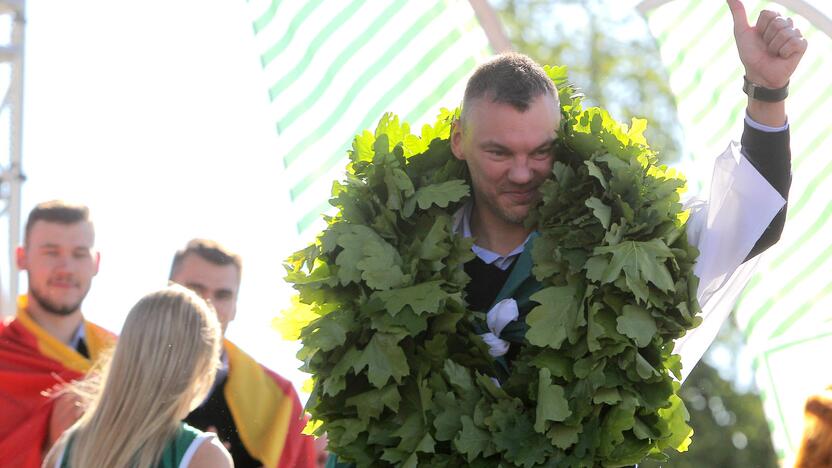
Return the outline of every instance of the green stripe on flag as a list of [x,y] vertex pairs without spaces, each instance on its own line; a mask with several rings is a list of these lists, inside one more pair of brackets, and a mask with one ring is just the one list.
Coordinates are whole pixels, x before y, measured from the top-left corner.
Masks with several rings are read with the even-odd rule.
[[279,7],[281,0],[272,0],[269,6],[263,14],[254,21],[253,26],[255,34],[259,33],[261,31],[271,22],[275,15]]
[[[368,127],[379,118],[389,104],[423,73],[433,62],[453,45],[462,35],[455,29],[450,32],[436,44],[409,70],[399,80],[373,107],[362,122],[350,135],[354,135]],[[323,165],[320,165],[290,189],[290,199],[295,200],[318,178],[327,172],[343,159],[342,151],[330,156]],[[321,134],[312,134],[305,143],[306,147],[325,134],[323,131]],[[471,66],[465,61],[460,67]],[[333,115],[339,118],[340,114],[336,111]],[[301,146],[297,145],[293,150]]]
[[736,70],[715,87],[711,97],[710,101],[702,101],[704,105],[703,109],[697,114],[694,117],[692,121],[694,124],[698,124],[707,117],[712,116],[713,110],[718,103],[723,91],[727,90],[731,83],[737,83],[743,74],[740,69],[736,69]]
[[[754,312],[747,325],[744,334],[746,338],[750,337],[759,322],[774,306],[778,299],[788,293],[797,286],[804,277],[812,274],[832,256],[832,245],[818,255],[805,267],[772,297],[767,300],[759,309]],[[832,214],[832,204],[824,212],[822,216],[824,223]],[[823,223],[817,221],[810,230],[813,234],[817,232]]]
[[760,357],[763,355],[782,351],[786,349],[805,344],[809,342],[825,338],[832,338],[832,332],[825,331],[820,334],[799,338],[766,350],[759,356],[756,356],[752,361],[752,367],[754,371],[758,371],[760,364]]
[[260,57],[262,66],[266,67],[278,56],[282,53],[291,42],[298,28],[317,7],[321,5],[322,0],[309,0],[304,6],[292,19],[287,29],[281,38],[264,53]]
[[768,358],[769,354],[768,352],[763,355],[765,370],[765,372],[768,378],[773,396],[780,424],[786,434],[786,438],[792,451],[795,449],[792,446],[791,439],[785,419],[784,413],[780,403],[780,399],[777,393],[777,387],[773,379],[773,377],[770,364]]
[[802,304],[791,314],[774,330],[770,336],[771,339],[776,338],[782,335],[792,327],[797,321],[801,319],[811,311],[813,306],[827,296],[832,295],[832,282],[828,284],[811,299]]
[[681,23],[689,21],[691,16],[696,9],[704,3],[699,1],[690,1],[687,6],[673,21],[668,23],[668,27],[657,36],[657,41],[660,43],[664,43],[669,33],[675,32]]
[[302,233],[320,218],[322,214],[334,208],[327,201],[319,205],[315,208],[309,211],[299,219],[296,224],[297,232]]
[[728,117],[721,128],[716,131],[710,138],[711,141],[718,141],[724,138],[726,134],[732,130],[737,125],[741,113],[743,113],[747,104],[745,101],[738,101],[730,110]]
[[[302,139],[288,151],[284,159],[284,166],[289,167],[312,144],[326,135],[352,104],[360,92],[366,88],[373,78],[379,75],[401,53],[403,48],[428,24],[431,18],[426,14],[422,19],[426,19],[425,24],[419,23],[415,24],[408,30],[408,34],[404,35],[397,41],[374,63],[370,66],[355,80],[350,88],[341,100],[337,108],[330,111],[327,119],[313,131]],[[278,128],[285,128],[287,124],[280,122]],[[458,40],[459,32],[455,30],[452,32]],[[436,46],[430,51],[435,53]]]
[[354,0],[349,5],[342,10],[323,27],[308,45],[303,56],[293,69],[289,71],[279,79],[269,90],[269,96],[276,96],[289,85],[297,80],[303,74],[317,52],[321,49],[328,39],[332,37],[350,18],[363,4],[365,0]]
[[[726,48],[733,46],[733,41],[727,41],[710,57],[704,61],[704,66],[696,70],[693,75],[691,82],[686,87],[683,91],[677,94],[677,100],[681,101],[687,98],[690,93],[697,89],[701,82],[701,80],[704,75],[704,70],[706,70],[718,63],[718,59],[726,52]],[[716,88],[720,90],[722,86],[725,86],[725,82]]]
[[832,134],[832,126],[831,128],[823,129],[801,152],[802,156],[794,161],[793,162],[793,171],[803,162],[807,159],[805,155],[811,154],[821,146]]
[[[832,160],[824,169],[813,178],[807,185],[798,201],[793,206],[789,205],[787,220],[797,216],[807,206],[816,190],[821,187],[826,180],[832,173]],[[816,231],[815,226],[821,222],[823,218],[817,218],[811,229],[805,231],[793,244],[797,246],[804,246],[810,239],[806,236],[811,232]],[[780,255],[770,263],[770,269],[774,269],[780,266],[794,254],[794,250]]]
[[459,67],[450,74],[427,96],[408,114],[405,117],[405,121],[412,123],[416,122],[424,116],[428,111],[436,106],[444,95],[444,91],[448,90],[452,86],[462,78],[468,75],[476,66],[476,62],[472,59],[468,59]]
[[[446,89],[455,83],[462,77],[467,75],[476,66],[476,62],[471,58],[445,78],[439,86],[434,89],[438,90],[433,92],[419,103],[418,109],[422,108],[421,113],[416,113],[420,119],[442,96],[439,90]],[[297,223],[297,228],[298,232],[304,232],[316,221],[320,218],[321,213],[325,213],[333,208],[328,202],[325,202],[303,215]],[[406,118],[405,121],[412,122],[413,120]]]
[[[444,5],[442,1],[438,1],[415,22],[371,65],[355,81],[343,99],[340,108],[350,104],[352,99],[363,89],[364,85],[388,66],[401,51],[405,47],[443,11]],[[289,126],[310,109],[321,98],[342,65],[361,47],[373,37],[376,33],[389,19],[385,11],[376,20],[367,31],[345,50],[327,71],[314,90],[297,104],[284,116],[278,119],[277,128],[279,132]],[[284,165],[292,164],[293,158],[284,158]],[[393,10],[392,4],[387,10]]]

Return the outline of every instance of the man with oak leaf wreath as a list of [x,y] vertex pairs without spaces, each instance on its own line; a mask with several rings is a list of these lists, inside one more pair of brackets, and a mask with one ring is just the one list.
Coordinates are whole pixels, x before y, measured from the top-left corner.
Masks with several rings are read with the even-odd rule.
[[[494,358],[512,360],[513,344],[499,335],[505,326],[524,319],[529,310],[518,310],[515,293],[525,289],[522,284],[535,281],[530,263],[519,260],[531,253],[525,247],[536,229],[523,224],[533,207],[540,201],[539,187],[549,178],[558,155],[552,151],[561,117],[556,89],[542,68],[522,54],[504,54],[480,66],[467,83],[461,115],[451,131],[451,148],[455,157],[467,163],[473,194],[472,200],[455,214],[455,232],[474,239],[475,258],[464,266],[471,279],[465,291],[469,310],[487,312],[489,329],[483,336]],[[727,0],[733,19],[736,44],[745,72],[743,89],[749,97],[740,149],[732,146],[716,159],[709,202],[695,201],[689,204],[688,240],[701,251],[694,270],[700,281],[696,296],[702,308],[703,324],[676,342],[675,352],[682,356],[684,379],[708,347],[747,281],[759,254],[778,241],[784,225],[788,192],[791,180],[789,130],[785,107],[789,81],[808,45],[791,20],[771,11],[762,11],[753,27],[749,23],[741,0]],[[332,455],[327,466],[345,466]]]

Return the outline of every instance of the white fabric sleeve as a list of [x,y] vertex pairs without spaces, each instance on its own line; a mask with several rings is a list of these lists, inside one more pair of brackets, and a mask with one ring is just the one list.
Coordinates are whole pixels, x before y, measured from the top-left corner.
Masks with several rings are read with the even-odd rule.
[[693,271],[699,279],[697,298],[702,310],[702,323],[676,342],[675,353],[680,355],[683,367],[682,382],[686,378],[711,344],[753,273],[759,257],[743,263],[757,241],[787,201],[776,191],[740,152],[740,144],[732,143],[715,161],[708,202],[693,199],[685,205],[691,211],[687,226],[688,241],[700,251]]
[[209,432],[204,432],[196,436],[187,449],[180,462],[179,468],[188,468],[191,461],[196,452],[201,445],[206,441],[217,437],[215,433]]

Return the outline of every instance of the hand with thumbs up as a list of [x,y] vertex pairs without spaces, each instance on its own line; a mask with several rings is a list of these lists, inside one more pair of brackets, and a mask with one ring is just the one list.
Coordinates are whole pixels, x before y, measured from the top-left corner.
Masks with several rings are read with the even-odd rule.
[[727,0],[733,17],[735,38],[741,61],[745,67],[748,79],[766,88],[779,88],[786,85],[807,48],[807,42],[802,36],[799,30],[795,28],[792,20],[773,11],[765,10],[761,12],[754,27],[749,24],[745,8],[740,0]]
[[[790,18],[786,18],[773,11],[765,10],[761,12],[754,27],[749,24],[745,8],[741,0],[727,0],[733,18],[735,39],[740,58],[745,68],[746,79],[757,86],[772,89],[782,88],[786,86],[807,48],[807,42]],[[748,108],[749,117],[764,125],[779,126],[785,123],[785,106],[783,102],[761,102],[750,97]]]

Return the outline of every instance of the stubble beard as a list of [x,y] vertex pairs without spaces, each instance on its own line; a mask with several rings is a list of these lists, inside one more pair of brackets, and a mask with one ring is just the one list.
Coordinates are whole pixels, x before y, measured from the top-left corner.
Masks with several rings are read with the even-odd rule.
[[37,302],[41,309],[51,314],[62,317],[68,316],[79,310],[79,309],[89,290],[89,288],[84,292],[79,300],[76,304],[69,306],[61,306],[49,300],[34,287],[30,283],[29,292],[33,299]]
[[[539,201],[539,195],[534,201],[526,205],[503,206],[499,204],[499,200],[490,200],[491,210],[495,215],[505,223],[515,225],[524,225],[532,209]],[[519,213],[515,210],[522,207],[523,209],[522,213]]]

